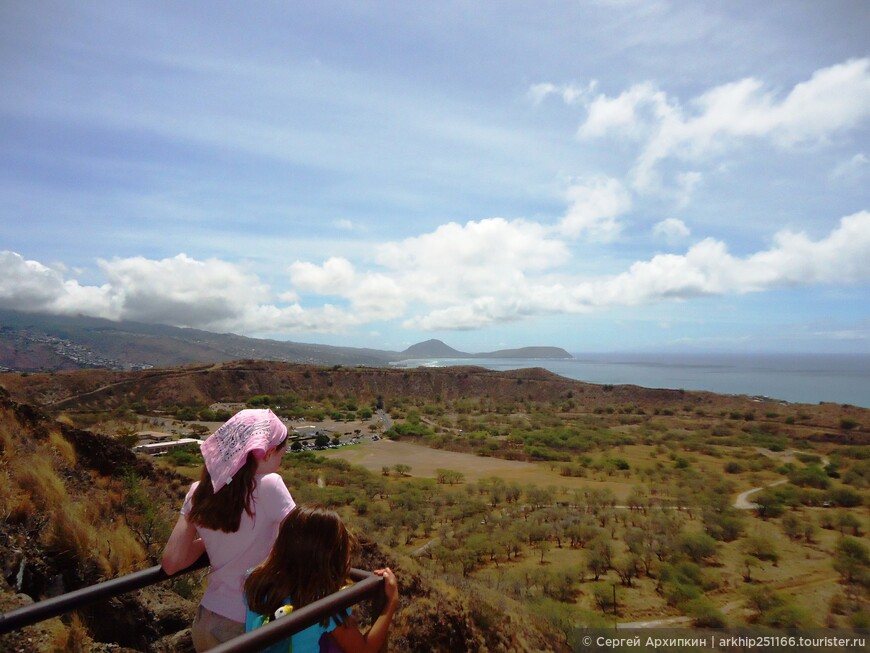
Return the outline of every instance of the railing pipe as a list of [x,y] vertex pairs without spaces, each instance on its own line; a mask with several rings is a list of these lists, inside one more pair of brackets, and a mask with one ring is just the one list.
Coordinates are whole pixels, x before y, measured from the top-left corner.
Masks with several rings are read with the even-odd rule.
[[[349,577],[356,582],[349,587],[293,612],[289,615],[227,642],[213,649],[211,653],[251,653],[287,638],[319,621],[325,616],[332,615],[366,599],[373,599],[378,614],[383,594],[383,578],[377,575],[360,569],[351,569]],[[164,581],[170,578],[159,565],[154,567],[100,583],[16,609],[0,615],[0,636],[46,619],[52,618],[95,602]],[[199,560],[174,576],[209,566],[208,557],[204,555]]]
[[[40,601],[30,605],[21,607],[6,613],[0,614],[0,635],[13,631],[49,618],[55,617],[105,598],[109,598],[145,587],[170,578],[158,564],[153,567]],[[208,556],[203,555],[195,563],[178,573],[185,573],[209,566]]]
[[376,599],[383,596],[383,578],[370,572],[352,568],[350,576],[356,581],[352,586],[323,598],[252,631],[210,649],[210,653],[254,653],[291,636],[316,623],[326,616],[333,615],[367,598]]

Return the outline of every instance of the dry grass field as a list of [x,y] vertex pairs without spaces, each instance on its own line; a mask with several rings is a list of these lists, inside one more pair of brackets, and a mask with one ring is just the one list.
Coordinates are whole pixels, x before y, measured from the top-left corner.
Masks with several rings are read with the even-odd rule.
[[[379,474],[385,466],[391,468],[398,464],[410,465],[410,477],[436,479],[438,469],[448,469],[462,473],[466,482],[476,482],[489,477],[498,477],[508,482],[545,487],[554,487],[565,491],[588,488],[609,489],[619,501],[623,501],[640,482],[630,471],[616,472],[611,476],[601,473],[591,473],[586,477],[569,477],[561,475],[553,465],[547,463],[516,461],[432,448],[405,441],[382,439],[377,442],[364,437],[359,444],[317,453],[327,458],[337,458]],[[646,445],[627,445],[619,448],[617,453],[629,463],[633,469],[667,460],[665,455],[657,453],[655,447]],[[738,474],[733,479],[738,492],[770,484],[780,477],[772,472]],[[723,459],[701,454],[692,454],[692,464],[703,471],[721,473],[724,463]],[[754,455],[748,449],[746,455]]]
[[[704,573],[714,580],[715,587],[706,592],[706,596],[730,624],[743,624],[753,613],[747,607],[747,589],[763,586],[789,599],[805,616],[806,624],[821,627],[844,624],[831,622],[830,607],[835,597],[843,595],[844,587],[832,564],[833,552],[841,532],[819,528],[812,543],[787,538],[778,519],[761,520],[751,510],[744,510],[745,534],[768,542],[778,552],[779,562],[765,561],[752,568],[750,582],[744,578],[745,564],[744,538],[720,543],[714,560],[704,567]],[[434,449],[404,441],[381,440],[373,442],[366,437],[361,444],[324,452],[327,458],[339,458],[377,473],[386,467],[403,464],[411,467],[410,478],[435,478],[437,469],[445,468],[461,472],[467,484],[496,476],[508,482],[555,488],[559,498],[570,496],[572,490],[608,488],[620,504],[641,482],[631,470],[607,476],[599,472],[580,478],[562,476],[550,464],[512,461]],[[616,589],[618,615],[601,615],[625,626],[646,622],[657,625],[686,626],[692,620],[675,607],[668,605],[653,577],[642,575],[634,579],[631,587],[623,586],[612,572],[595,582],[585,568],[587,551],[554,544],[543,554],[543,563],[539,552],[528,550],[518,557],[500,564],[488,562],[471,574],[497,591],[504,590],[544,571],[560,576],[568,576],[583,580],[577,584],[573,605],[595,612],[594,587],[600,585]],[[691,465],[703,472],[721,474],[725,461],[733,458],[767,457],[778,463],[795,462],[795,451],[776,452],[748,446],[744,449],[729,449],[729,457],[690,453]],[[670,459],[654,446],[631,445],[619,448],[619,454],[635,470]],[[761,472],[746,472],[732,476],[736,491],[729,501],[730,505],[740,491],[773,483],[781,475],[765,470]],[[820,516],[830,509],[802,507],[793,511],[801,520],[819,523]],[[688,518],[688,530],[702,530],[699,516]],[[424,543],[418,538],[403,548],[409,554]],[[616,554],[621,556],[621,544],[614,541]],[[618,511],[629,512],[624,506],[617,506]]]

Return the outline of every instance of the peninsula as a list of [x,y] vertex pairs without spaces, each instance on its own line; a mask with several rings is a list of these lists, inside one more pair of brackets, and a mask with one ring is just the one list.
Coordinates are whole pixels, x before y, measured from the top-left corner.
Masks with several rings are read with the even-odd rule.
[[468,359],[516,358],[523,359],[570,359],[574,357],[563,348],[547,346],[535,346],[512,349],[506,349],[489,352],[475,353],[462,352],[449,346],[442,341],[435,339],[432,339],[413,345],[401,353],[409,358],[445,358]]

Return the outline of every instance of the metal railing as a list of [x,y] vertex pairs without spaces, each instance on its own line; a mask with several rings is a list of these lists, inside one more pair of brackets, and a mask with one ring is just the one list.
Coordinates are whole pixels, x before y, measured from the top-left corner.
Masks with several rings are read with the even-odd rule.
[[271,622],[257,629],[210,649],[210,653],[253,653],[289,637],[293,634],[299,632],[323,619],[368,598],[374,599],[377,604],[383,597],[383,578],[367,571],[352,569],[350,575],[352,579],[356,581],[353,585],[296,610],[289,615]]
[[[377,614],[383,599],[383,578],[365,570],[351,569],[350,576],[354,584],[295,611],[262,627],[226,642],[213,649],[211,653],[253,653],[289,637],[326,617],[367,599],[373,600]],[[85,606],[100,600],[109,598],[167,580],[171,577],[159,565],[150,568],[22,607],[0,615],[0,635],[2,635]],[[172,577],[203,568],[209,565],[207,556],[203,555],[197,562]]]
[[[153,567],[44,600],[0,615],[0,635],[5,634],[40,621],[54,617],[98,601],[142,588],[170,578],[159,565]],[[185,573],[206,567],[210,564],[207,556],[203,555],[195,563],[178,573]]]

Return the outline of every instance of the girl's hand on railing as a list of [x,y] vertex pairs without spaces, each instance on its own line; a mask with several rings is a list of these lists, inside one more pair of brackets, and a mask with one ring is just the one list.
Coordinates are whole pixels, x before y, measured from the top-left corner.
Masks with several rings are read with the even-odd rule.
[[385,612],[394,613],[398,606],[398,600],[399,594],[397,578],[390,568],[376,569],[373,573],[384,578],[384,590],[386,602]]

